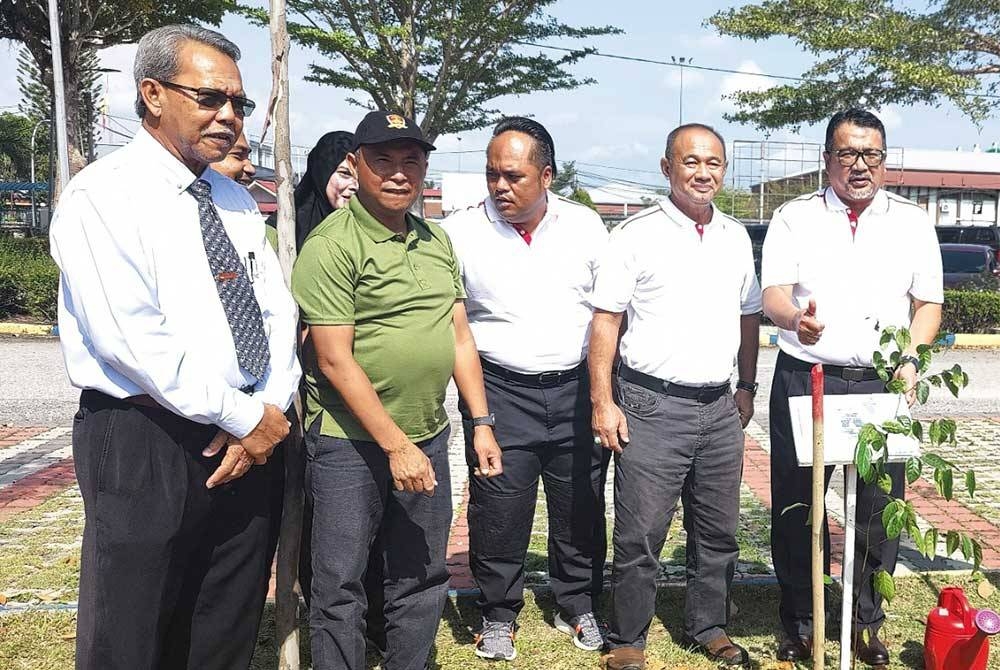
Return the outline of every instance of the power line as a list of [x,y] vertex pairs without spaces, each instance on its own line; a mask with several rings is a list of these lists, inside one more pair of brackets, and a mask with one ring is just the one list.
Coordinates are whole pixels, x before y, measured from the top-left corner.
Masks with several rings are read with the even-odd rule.
[[[787,81],[816,83],[834,86],[837,82],[828,80],[790,76],[717,67],[703,66],[696,66],[689,63],[684,64],[639,57],[627,56],[602,52],[596,49],[589,55],[611,59],[680,68],[687,68],[710,72],[754,76]],[[554,46],[522,41],[515,41],[515,43],[538,48],[570,53],[577,53],[582,50]],[[994,94],[965,92],[963,96],[977,98],[1000,99],[1000,95]]]
[[642,173],[659,175],[663,174],[659,171],[647,170],[604,165],[580,161],[571,161],[577,164],[593,167],[637,173]]

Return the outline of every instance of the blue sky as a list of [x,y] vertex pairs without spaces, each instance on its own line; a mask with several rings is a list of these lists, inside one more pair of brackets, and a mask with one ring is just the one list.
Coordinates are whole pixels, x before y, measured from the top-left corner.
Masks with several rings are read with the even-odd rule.
[[[573,68],[577,76],[594,78],[599,83],[579,89],[497,100],[497,105],[504,113],[532,115],[548,127],[555,139],[557,159],[592,164],[585,169],[596,175],[660,184],[658,161],[666,134],[677,123],[681,73],[675,68],[592,57]],[[796,76],[802,73],[813,61],[790,42],[778,40],[756,43],[721,38],[702,24],[715,10],[742,3],[633,0],[561,0],[553,5],[553,14],[572,24],[617,25],[626,34],[593,39],[589,43],[608,53],[662,60],[675,56],[693,57],[695,65]],[[1000,114],[980,129],[949,105],[934,108],[925,106],[880,110],[892,146],[950,149],[1000,141]],[[290,62],[292,143],[309,146],[327,130],[353,129],[364,110],[344,102],[348,92],[301,81],[309,64],[321,57],[294,44]],[[729,107],[722,95],[741,88],[766,85],[770,80],[754,76],[685,70],[684,78],[684,120],[705,122],[716,126],[729,141],[763,139],[755,128],[727,123],[721,116]],[[228,16],[220,29],[243,49],[244,57],[240,64],[248,94],[263,104],[270,88],[269,41],[266,29],[251,26],[241,18]],[[136,126],[131,106],[134,95],[130,72],[135,46],[121,46],[100,53],[105,67],[121,69],[123,73],[107,75],[111,114],[127,120],[114,120],[113,128],[123,132]],[[431,171],[479,168],[484,155],[447,153],[483,149],[489,133],[485,130],[438,138]],[[805,127],[796,133],[776,131],[771,139],[822,141],[822,127]],[[16,47],[8,43],[0,46],[0,71],[15,72]],[[19,95],[14,85],[0,90],[0,107],[17,104]],[[248,119],[249,133],[259,134],[263,113]],[[635,172],[614,171],[611,167],[627,168]]]

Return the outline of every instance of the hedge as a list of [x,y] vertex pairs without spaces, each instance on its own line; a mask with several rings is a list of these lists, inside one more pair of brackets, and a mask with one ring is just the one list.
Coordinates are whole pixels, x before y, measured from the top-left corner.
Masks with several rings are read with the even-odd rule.
[[[47,238],[28,238],[22,239],[0,236],[0,318],[16,315],[30,317],[45,321],[56,320],[57,305],[58,269],[50,257]],[[1000,330],[1000,292],[994,291],[945,290],[942,331],[956,333],[991,333]]]
[[43,321],[54,322],[57,314],[57,298],[59,270],[50,256],[47,238],[16,238],[0,235],[0,318],[12,316],[27,316]]
[[957,333],[992,333],[1000,329],[1000,291],[989,291],[947,290],[945,294],[941,330],[946,332]]

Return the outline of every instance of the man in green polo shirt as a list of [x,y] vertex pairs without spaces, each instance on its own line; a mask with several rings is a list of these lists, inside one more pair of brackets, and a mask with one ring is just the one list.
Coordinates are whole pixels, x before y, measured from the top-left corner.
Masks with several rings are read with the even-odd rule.
[[367,605],[363,582],[372,546],[381,547],[384,574],[386,645],[383,669],[418,670],[426,665],[447,593],[446,547],[452,512],[447,449],[450,429],[443,405],[446,387],[452,376],[476,419],[474,447],[479,464],[477,477],[501,474],[501,453],[492,433],[477,350],[467,321],[458,266],[450,241],[441,228],[407,213],[422,188],[431,146],[411,119],[384,112],[370,112],[355,133],[359,189],[351,201],[320,224],[307,238],[293,272],[291,287],[309,331],[305,352],[307,483],[314,499],[310,628],[313,663],[317,670],[365,668],[364,618]]

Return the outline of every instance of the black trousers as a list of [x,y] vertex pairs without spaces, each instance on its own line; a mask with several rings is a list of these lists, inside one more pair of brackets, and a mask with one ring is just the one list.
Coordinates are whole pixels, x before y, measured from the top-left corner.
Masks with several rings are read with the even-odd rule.
[[73,453],[85,510],[78,617],[76,666],[78,670],[247,669],[254,650],[270,572],[274,478],[281,474],[272,464],[253,467],[243,478],[210,490],[204,484],[221,461],[224,451],[210,459],[200,455],[218,429],[189,421],[160,408],[141,407],[92,391],[84,391],[74,420]]
[[468,407],[460,401],[470,474],[468,519],[470,538],[470,567],[481,594],[477,603],[487,621],[514,621],[523,606],[524,564],[531,536],[539,479],[544,483],[548,514],[548,555],[550,582],[557,605],[567,618],[593,611],[603,585],[603,571],[607,545],[603,488],[611,452],[594,444],[586,367],[577,378],[552,387],[536,388],[503,379],[484,369],[485,389],[490,410],[496,415],[495,435],[503,451],[503,475],[488,479],[471,474],[478,463],[472,444],[473,431]]
[[[810,530],[807,523],[811,501],[811,468],[797,466],[788,401],[788,397],[812,394],[810,372],[791,368],[794,359],[782,352],[778,355],[770,399],[771,474],[772,518],[771,541],[774,567],[781,589],[780,618],[787,634],[808,637],[812,634],[811,571]],[[856,630],[878,631],[885,617],[882,607],[882,598],[873,589],[872,575],[880,568],[893,573],[900,540],[887,538],[880,515],[889,500],[875,484],[868,485],[858,478],[857,501],[854,591],[854,625]],[[828,395],[885,393],[885,384],[880,380],[850,382],[832,374],[824,377],[824,392]],[[904,464],[897,463],[886,466],[892,481],[891,496],[902,499],[905,491]],[[824,519],[824,544],[825,574],[830,573],[830,546],[828,524]],[[833,466],[826,468],[826,483],[828,487]],[[805,506],[781,512],[797,503]]]

